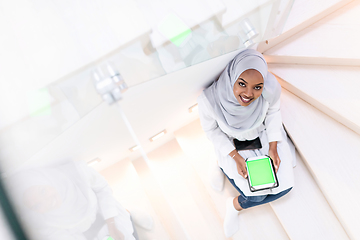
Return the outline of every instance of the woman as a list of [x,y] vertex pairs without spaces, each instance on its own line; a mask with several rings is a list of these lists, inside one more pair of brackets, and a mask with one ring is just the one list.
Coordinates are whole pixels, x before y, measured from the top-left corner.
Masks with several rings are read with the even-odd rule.
[[[295,158],[294,147],[287,137],[282,125],[280,109],[280,99],[281,87],[272,74],[268,72],[266,61],[261,54],[254,50],[248,49],[239,53],[226,67],[218,79],[199,96],[198,101],[201,124],[208,137],[213,142],[218,159],[218,165],[235,188],[239,191],[240,195],[235,198],[228,199],[226,205],[226,214],[224,222],[225,236],[230,237],[238,231],[238,212],[244,209],[273,201],[288,193],[293,188],[293,178],[292,163]],[[244,159],[260,155],[269,155],[273,160],[279,183],[279,187],[251,193],[246,179],[247,175]],[[263,147],[258,150],[237,151],[234,146],[233,139],[237,139],[241,141],[255,139],[259,137]]]
[[81,162],[71,162],[52,167],[34,168],[21,171],[14,175],[9,180],[10,191],[20,216],[23,221],[27,231],[33,239],[48,239],[55,240],[59,239],[76,240],[88,239],[95,240],[102,240],[104,237],[109,236],[116,240],[135,240],[137,237],[130,215],[116,200],[113,196],[111,188],[103,177],[93,169]]

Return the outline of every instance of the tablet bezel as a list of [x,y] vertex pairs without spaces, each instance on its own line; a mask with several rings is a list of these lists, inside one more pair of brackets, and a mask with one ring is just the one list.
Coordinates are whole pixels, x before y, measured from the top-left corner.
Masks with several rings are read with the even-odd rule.
[[[279,184],[274,166],[273,161],[270,156],[266,155],[261,155],[263,156],[258,156],[245,159],[246,166],[247,172],[248,170],[248,175],[247,179],[249,187],[251,192],[259,191],[262,190],[275,188],[279,186]],[[250,177],[250,175],[248,169],[247,161],[250,161],[262,159],[264,158],[268,158],[271,164],[271,168],[275,181],[275,183],[266,184],[255,186],[251,186]]]

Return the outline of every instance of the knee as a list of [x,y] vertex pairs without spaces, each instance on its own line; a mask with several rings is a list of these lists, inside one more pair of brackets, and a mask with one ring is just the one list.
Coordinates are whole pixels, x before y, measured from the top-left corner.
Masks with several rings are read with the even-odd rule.
[[285,190],[281,192],[282,197],[283,196],[287,194],[291,191],[293,187],[289,187],[291,188]]

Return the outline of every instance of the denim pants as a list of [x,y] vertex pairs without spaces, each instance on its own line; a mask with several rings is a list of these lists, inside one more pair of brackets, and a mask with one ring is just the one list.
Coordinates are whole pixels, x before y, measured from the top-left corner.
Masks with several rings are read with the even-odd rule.
[[222,168],[220,168],[233,186],[235,187],[240,194],[238,197],[238,201],[241,207],[244,209],[271,202],[287,194],[292,188],[292,187],[281,192],[277,194],[273,194],[256,196],[245,196],[243,192],[237,187],[233,179],[230,179],[225,173]]

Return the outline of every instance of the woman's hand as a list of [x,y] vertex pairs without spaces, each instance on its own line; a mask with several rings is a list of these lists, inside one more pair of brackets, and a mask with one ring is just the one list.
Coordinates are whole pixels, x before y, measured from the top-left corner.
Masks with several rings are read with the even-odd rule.
[[237,170],[240,175],[246,179],[247,177],[247,173],[245,161],[243,157],[238,153],[236,149],[229,153],[229,155],[235,160],[237,166]]
[[277,172],[279,168],[279,164],[280,166],[281,161],[278,155],[277,148],[277,143],[276,141],[274,142],[270,142],[269,145],[269,155],[272,159],[274,164],[276,173],[277,173]]
[[114,218],[111,218],[106,220],[107,226],[108,226],[109,234],[114,240],[124,240],[125,238],[125,237],[121,231],[116,228],[115,222]]

